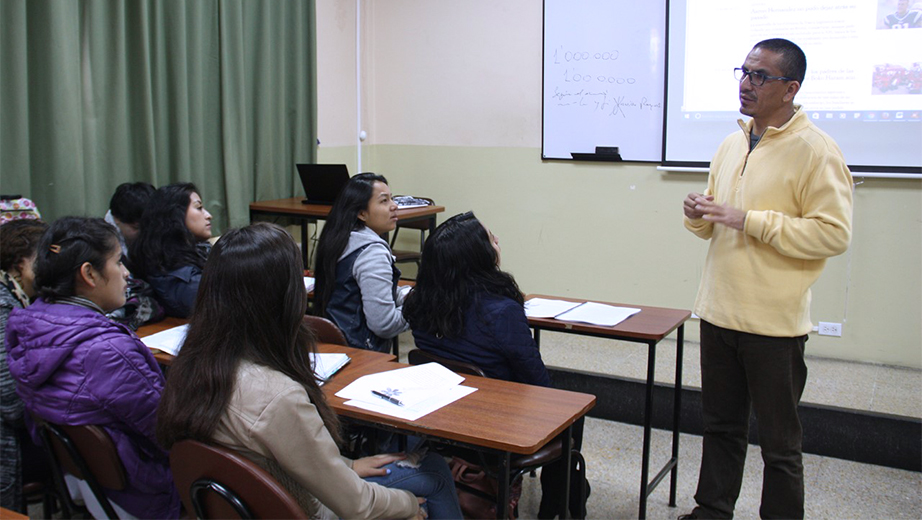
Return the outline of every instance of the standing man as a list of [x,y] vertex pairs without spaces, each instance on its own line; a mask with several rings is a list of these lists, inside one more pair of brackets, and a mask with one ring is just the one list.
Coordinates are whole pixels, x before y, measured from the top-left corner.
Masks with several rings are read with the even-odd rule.
[[712,160],[706,193],[690,193],[684,201],[685,227],[710,243],[694,311],[701,319],[701,361],[704,432],[702,458],[694,512],[679,518],[731,518],[740,489],[747,447],[750,407],[755,408],[764,468],[760,514],[762,518],[804,518],[802,431],[797,410],[807,376],[803,347],[812,328],[810,316],[810,288],[822,272],[827,258],[844,253],[851,239],[852,179],[840,149],[829,136],[817,128],[793,101],[805,77],[806,58],[800,47],[785,39],[769,39],[755,45],[740,68],[735,69],[739,85],[740,112],[752,119],[738,122],[743,130],[726,137]]

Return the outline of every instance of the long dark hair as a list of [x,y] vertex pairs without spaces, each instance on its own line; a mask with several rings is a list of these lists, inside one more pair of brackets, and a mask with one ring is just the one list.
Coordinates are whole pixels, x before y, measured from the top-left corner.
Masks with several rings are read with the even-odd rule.
[[475,298],[484,293],[507,297],[524,306],[524,298],[513,276],[501,270],[497,264],[497,254],[493,248],[489,234],[471,211],[453,217],[442,223],[425,242],[415,287],[408,295],[403,307],[403,313],[412,329],[444,337],[457,337],[464,327],[464,313]]
[[338,445],[341,439],[338,419],[329,407],[312,371],[308,353],[316,350],[316,340],[303,319],[307,303],[307,295],[303,282],[303,266],[298,247],[288,233],[274,224],[257,223],[244,228],[228,231],[216,243],[206,263],[186,338],[179,354],[173,362],[158,410],[157,437],[165,448],[185,438],[209,442],[234,390],[236,372],[241,360],[247,360],[280,372],[302,385]]
[[196,247],[197,240],[186,226],[185,220],[193,192],[201,194],[193,183],[175,183],[159,188],[151,197],[149,203],[141,218],[139,237],[129,248],[131,273],[141,278],[145,278],[167,272],[186,265],[205,266],[205,256],[201,249]]
[[76,276],[82,265],[88,261],[97,271],[102,272],[107,260],[116,250],[120,250],[116,228],[100,218],[70,217],[62,217],[51,224],[38,243],[34,268],[35,277],[34,288],[37,295],[48,301],[53,301],[57,298],[74,296],[76,292],[75,285]]
[[315,269],[315,313],[322,316],[332,295],[335,284],[337,262],[347,246],[351,232],[362,228],[364,224],[358,217],[360,212],[367,209],[373,193],[374,182],[388,183],[385,177],[372,173],[362,173],[352,177],[337,198],[324,225],[317,247]]

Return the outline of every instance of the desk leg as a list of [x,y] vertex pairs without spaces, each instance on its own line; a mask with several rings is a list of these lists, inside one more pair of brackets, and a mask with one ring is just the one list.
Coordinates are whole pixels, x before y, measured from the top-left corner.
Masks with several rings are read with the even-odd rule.
[[510,482],[511,460],[510,452],[507,451],[502,454],[500,466],[498,488],[497,493],[496,518],[501,519],[505,519],[509,501],[510,487]]
[[653,399],[656,344],[655,340],[648,343],[648,359],[646,391],[644,419],[641,484],[639,508],[639,519],[646,519],[646,509],[648,494],[648,483],[650,455]]
[[684,345],[684,323],[677,329],[676,352],[676,365],[674,399],[673,434],[673,439],[672,456],[674,463],[671,473],[669,505],[676,508],[676,497],[678,466],[680,431],[680,419],[681,405],[683,361]]
[[540,351],[540,329],[536,328],[534,330],[534,339],[536,346]]
[[559,512],[559,519],[564,520],[569,519],[569,505],[571,484],[572,472],[572,451],[573,447],[572,436],[573,425],[571,424],[565,431],[564,437],[562,441],[562,445],[565,473],[564,490],[563,499],[561,503],[561,508]]

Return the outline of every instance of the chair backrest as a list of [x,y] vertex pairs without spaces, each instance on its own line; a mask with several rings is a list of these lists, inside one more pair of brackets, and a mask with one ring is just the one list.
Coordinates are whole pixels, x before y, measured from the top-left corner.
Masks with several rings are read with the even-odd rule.
[[418,365],[430,362],[436,362],[455,372],[482,377],[487,377],[485,373],[477,366],[473,364],[449,359],[427,352],[417,348],[408,352],[408,360],[411,365]]
[[173,444],[170,454],[170,463],[175,483],[186,510],[194,513],[199,518],[207,519],[218,518],[308,518],[295,499],[279,482],[260,466],[231,449],[192,440],[184,440]]
[[337,325],[328,319],[319,316],[305,315],[304,320],[313,331],[316,337],[318,342],[348,346],[348,343],[344,335]]
[[[114,443],[109,435],[100,426],[86,425],[75,426],[54,424],[43,420],[36,420],[37,425],[40,430],[40,434],[49,452],[59,486],[63,486],[63,473],[70,474],[77,478],[86,482],[99,504],[109,518],[119,518],[105,494],[103,488],[118,491],[124,490],[128,484],[125,469]],[[67,495],[67,488],[59,490],[61,495]]]

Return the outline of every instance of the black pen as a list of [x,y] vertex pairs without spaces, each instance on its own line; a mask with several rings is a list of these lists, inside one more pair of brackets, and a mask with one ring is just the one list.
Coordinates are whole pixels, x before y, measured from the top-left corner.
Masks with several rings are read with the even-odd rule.
[[375,395],[392,403],[399,406],[403,406],[403,403],[399,400],[385,393],[375,390],[370,391]]

